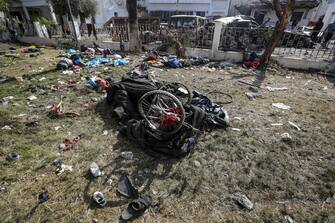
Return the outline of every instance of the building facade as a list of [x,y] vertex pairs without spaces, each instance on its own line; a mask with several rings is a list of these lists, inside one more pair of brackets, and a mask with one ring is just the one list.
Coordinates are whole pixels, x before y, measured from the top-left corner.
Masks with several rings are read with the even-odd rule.
[[[323,20],[324,24],[323,30],[329,25],[327,24],[334,22],[335,17],[335,0],[296,0],[295,8],[290,19],[288,29],[293,29],[296,27],[309,26],[313,26],[321,16],[325,18]],[[270,4],[264,4],[265,1],[262,2],[257,0],[256,1],[244,0],[234,0],[230,6],[229,13],[231,16],[240,14],[249,15],[254,17],[258,23],[262,24],[264,21],[269,26],[273,26],[277,23],[278,19],[275,12]],[[295,26],[291,25],[295,23]]]
[[228,15],[230,0],[146,0],[145,4],[148,12],[151,16],[160,17],[162,22],[168,22],[171,16],[176,14],[195,15],[213,17],[223,17]]

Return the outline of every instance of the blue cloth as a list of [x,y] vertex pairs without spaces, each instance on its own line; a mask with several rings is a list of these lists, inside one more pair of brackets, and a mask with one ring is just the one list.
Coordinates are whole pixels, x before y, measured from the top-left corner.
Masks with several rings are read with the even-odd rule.
[[85,84],[85,88],[86,87],[90,89],[94,89],[98,87],[97,83],[96,82],[96,77],[92,77],[88,80],[87,81]]
[[72,54],[76,53],[76,50],[72,48],[71,48],[69,49],[68,49],[67,53]]
[[112,61],[110,58],[104,58],[98,57],[96,58],[95,58],[91,60],[87,63],[88,67],[93,68],[97,67],[101,64],[106,63],[108,63]]
[[114,61],[114,66],[127,65],[128,63],[129,62],[123,59],[118,59]]
[[183,64],[176,58],[172,58],[174,59],[169,59],[168,62],[168,66],[172,68],[179,68],[183,67]]

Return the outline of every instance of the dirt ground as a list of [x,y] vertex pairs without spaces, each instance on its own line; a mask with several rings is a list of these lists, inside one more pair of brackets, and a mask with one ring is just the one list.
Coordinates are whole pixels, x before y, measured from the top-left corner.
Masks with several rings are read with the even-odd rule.
[[[0,56],[0,74],[25,78],[0,84],[0,99],[9,96],[15,97],[8,105],[0,104],[0,218],[0,222],[117,222],[122,210],[126,208],[130,200],[116,194],[117,179],[122,174],[127,174],[140,193],[152,196],[153,204],[145,214],[133,222],[270,222],[289,222],[289,217],[296,222],[335,222],[335,133],[335,79],[312,73],[297,72],[277,67],[268,70],[264,79],[259,78],[255,72],[237,66],[229,69],[210,71],[206,68],[198,67],[183,69],[163,69],[151,68],[150,73],[155,79],[181,82],[198,91],[205,93],[216,101],[225,102],[229,100],[226,95],[209,92],[218,91],[231,95],[234,102],[224,105],[231,119],[230,128],[213,130],[202,135],[193,154],[181,159],[162,159],[149,156],[136,145],[118,134],[118,120],[111,116],[111,108],[104,102],[105,95],[84,90],[84,76],[98,74],[118,80],[140,60],[140,56],[130,55],[132,62],[129,66],[86,69],[77,75],[69,76],[54,70],[58,51],[46,48],[40,56],[32,58],[25,54],[14,60]],[[79,117],[49,118],[50,105],[58,102],[61,95],[65,97],[63,101],[66,111],[81,113]],[[231,199],[231,194],[238,191],[245,193],[255,205],[251,212],[241,208]],[[73,150],[59,152],[58,145],[66,138],[72,139],[81,134],[82,138]],[[66,171],[57,177],[52,161],[60,158],[64,164],[73,166],[73,172]],[[95,205],[91,198],[94,191],[102,191],[108,200],[107,206],[102,208]],[[96,162],[105,174],[93,180],[88,172],[90,162]],[[250,90],[248,85],[239,81],[261,84],[256,99],[251,101],[246,95]],[[51,199],[38,206],[37,194],[47,190]],[[20,159],[13,162],[5,159],[10,151],[18,151],[21,155]],[[76,81],[75,88],[62,88],[54,91],[52,87],[61,86],[71,80]],[[123,151],[133,151],[134,160],[125,160],[119,155]],[[283,103],[290,106],[290,110],[274,109],[271,103]],[[292,138],[291,142],[283,142],[280,134],[288,132]],[[267,91],[266,86],[289,88],[285,91]],[[37,127],[26,126],[30,121],[37,121]],[[38,100],[28,101],[27,97],[35,94]],[[301,132],[289,125],[288,121],[295,123]],[[11,130],[1,129],[5,125],[11,126]]]

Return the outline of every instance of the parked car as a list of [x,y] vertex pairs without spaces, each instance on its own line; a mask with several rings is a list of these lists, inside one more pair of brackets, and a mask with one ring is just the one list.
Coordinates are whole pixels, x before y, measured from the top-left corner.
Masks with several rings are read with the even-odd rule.
[[173,17],[172,15],[169,24],[169,33],[173,34],[174,35],[178,35],[178,39],[182,41],[184,43],[191,43],[191,45],[197,44],[199,41],[200,36],[203,36],[205,32],[205,26],[208,20],[204,17],[199,16],[195,15],[174,15]]
[[[215,22],[220,22],[224,24],[226,28],[225,28],[223,36],[224,40],[220,42],[222,43],[220,47],[227,49],[238,50],[243,50],[247,48],[254,50],[259,50],[263,48],[267,43],[271,36],[274,29],[273,27],[267,27],[266,23],[260,24],[257,23],[254,18],[249,16],[239,15],[240,16],[227,17],[215,20]],[[314,47],[314,43],[311,40],[309,34],[305,33],[308,29],[304,29],[305,32],[301,31],[297,31],[293,32],[285,30],[282,41],[279,43],[278,47],[289,47],[306,48],[310,48]]]

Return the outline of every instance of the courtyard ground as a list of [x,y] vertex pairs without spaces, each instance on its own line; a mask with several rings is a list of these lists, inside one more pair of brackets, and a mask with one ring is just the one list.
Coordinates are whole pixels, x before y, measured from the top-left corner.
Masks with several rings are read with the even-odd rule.
[[[197,67],[182,69],[164,69],[150,68],[151,75],[156,79],[181,82],[205,94],[217,101],[225,102],[230,99],[221,94],[208,94],[213,91],[218,91],[231,95],[234,102],[224,105],[230,116],[230,128],[213,130],[202,135],[193,154],[181,159],[166,159],[153,157],[140,150],[137,145],[118,134],[118,120],[111,116],[111,108],[104,102],[105,95],[84,89],[84,77],[96,74],[118,80],[141,59],[139,55],[130,55],[131,60],[130,66],[86,69],[77,75],[69,76],[55,70],[57,50],[47,49],[40,56],[32,58],[22,54],[15,60],[1,56],[0,73],[18,79],[0,85],[0,99],[9,96],[15,97],[8,105],[0,104],[0,222],[117,222],[121,212],[131,201],[116,194],[117,179],[122,174],[127,174],[135,186],[143,194],[153,197],[153,205],[137,222],[289,222],[290,218],[297,222],[335,222],[335,79],[316,74],[294,71],[274,66],[267,71],[265,79],[259,80],[254,72],[237,66],[229,69],[208,71],[207,68]],[[60,96],[64,96],[63,100],[66,111],[81,113],[79,117],[49,118],[48,113],[51,105],[59,102]],[[255,205],[252,211],[243,210],[230,198],[235,191],[245,193]],[[59,152],[58,145],[66,138],[72,139],[81,134],[82,138],[73,150]],[[73,172],[66,171],[57,177],[52,161],[60,158],[65,164],[73,166]],[[91,198],[94,191],[102,191],[108,200],[108,205],[102,208],[95,205]],[[89,164],[95,161],[104,172],[102,177],[93,180],[88,172]],[[250,86],[240,81],[262,85],[254,101],[246,96]],[[50,200],[38,206],[37,195],[44,191],[48,191]],[[13,162],[5,159],[10,151],[18,151],[21,155],[20,159]],[[122,151],[132,151],[135,157],[131,160],[124,160],[120,155]],[[291,110],[283,110],[272,107],[272,103],[283,103],[290,106]],[[286,91],[268,91],[265,86],[288,87]],[[288,132],[292,138],[291,142],[283,142],[280,134]],[[75,81],[75,88],[60,87],[70,81]],[[289,125],[288,120],[301,127],[301,132]],[[26,99],[34,94],[38,100],[30,101]],[[34,127],[25,124],[35,121],[39,124]],[[1,128],[9,125],[10,130]]]

